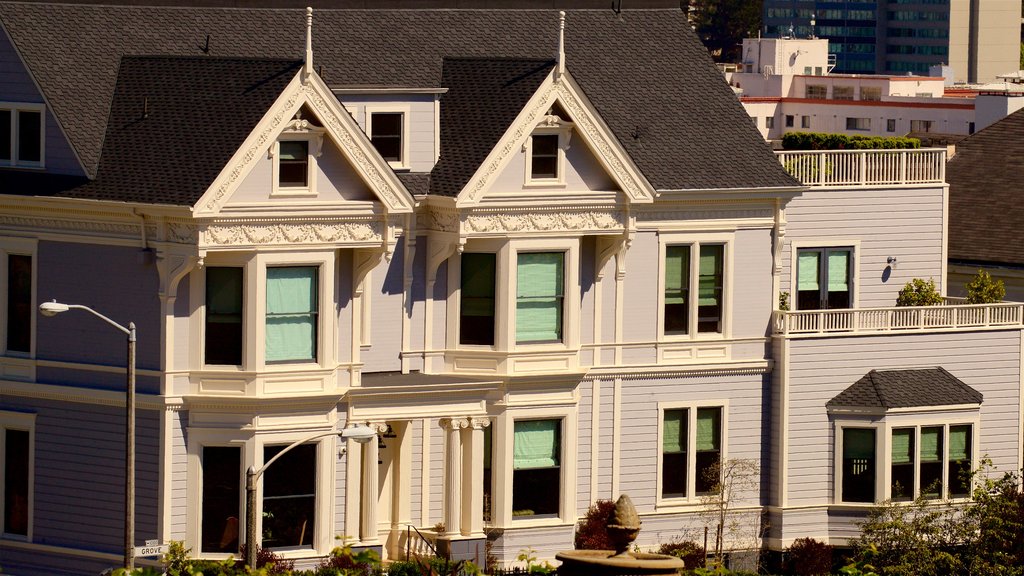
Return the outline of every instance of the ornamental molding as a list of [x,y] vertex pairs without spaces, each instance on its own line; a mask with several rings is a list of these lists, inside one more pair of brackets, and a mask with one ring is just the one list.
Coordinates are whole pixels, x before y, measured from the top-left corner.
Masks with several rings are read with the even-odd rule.
[[221,223],[208,225],[200,232],[200,247],[220,246],[313,244],[338,243],[379,243],[383,241],[384,223],[379,220],[362,220],[364,221],[324,222],[271,222]]
[[471,233],[547,232],[604,231],[621,231],[625,229],[627,220],[624,212],[620,210],[569,210],[565,211],[532,211],[472,213],[462,217],[463,232]]
[[[143,228],[137,220],[110,221],[101,219],[103,215],[90,212],[77,213],[69,210],[64,217],[5,214],[0,214],[0,229],[23,229],[38,234],[42,233],[91,235],[121,239],[139,239]],[[161,221],[157,217],[157,222],[147,222],[144,227],[146,240],[188,245],[195,245],[198,238],[198,229],[196,225],[183,222]]]
[[469,428],[471,425],[471,418],[465,417],[448,417],[439,419],[439,426],[448,431],[459,430]]
[[444,232],[458,233],[460,219],[458,210],[430,207],[421,215],[426,217],[421,219],[426,229]]
[[775,216],[773,209],[769,207],[756,209],[722,209],[712,210],[690,209],[640,209],[635,212],[637,220],[645,222],[654,221],[672,221],[681,222],[691,220],[728,220],[751,219],[765,219],[774,220]]

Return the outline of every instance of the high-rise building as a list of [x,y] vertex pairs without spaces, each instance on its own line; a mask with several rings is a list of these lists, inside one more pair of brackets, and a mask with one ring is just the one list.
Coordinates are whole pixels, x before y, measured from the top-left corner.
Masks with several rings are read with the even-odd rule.
[[830,52],[836,55],[836,73],[875,73],[879,74],[926,73],[931,65],[950,64],[956,81],[985,82],[993,80],[995,75],[1018,69],[1021,0],[858,0],[836,1],[798,0],[764,0],[764,33],[771,37],[818,37],[830,39]]

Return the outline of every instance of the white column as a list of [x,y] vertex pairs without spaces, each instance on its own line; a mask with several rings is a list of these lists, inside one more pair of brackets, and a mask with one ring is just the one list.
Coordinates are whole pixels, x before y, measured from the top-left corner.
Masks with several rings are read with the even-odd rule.
[[[379,479],[378,464],[379,456],[378,439],[375,437],[363,445],[362,456],[362,486],[360,502],[361,506],[360,540],[363,545],[371,545],[379,543],[377,520]],[[378,425],[370,424],[371,428],[377,429]]]
[[483,537],[483,487],[484,428],[490,425],[489,419],[483,417],[467,418],[468,427],[462,434],[462,439],[464,443],[462,479],[464,488],[463,492],[461,533],[466,536]]
[[440,421],[441,426],[445,429],[447,438],[446,451],[444,517],[445,528],[447,533],[453,535],[461,533],[462,465],[461,429],[468,426],[468,422],[461,418],[445,418]]

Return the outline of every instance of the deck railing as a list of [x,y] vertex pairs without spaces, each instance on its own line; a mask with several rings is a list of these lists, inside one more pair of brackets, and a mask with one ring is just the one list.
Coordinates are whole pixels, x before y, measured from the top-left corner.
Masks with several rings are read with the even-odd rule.
[[857,186],[928,184],[940,184],[944,182],[945,176],[946,150],[938,148],[925,149],[786,151],[775,152],[786,170],[804,185],[838,187]]
[[907,332],[918,331],[1012,327],[1024,327],[1024,303],[1000,303],[993,304],[843,309],[837,310],[777,311],[774,317],[774,333],[787,335],[802,334],[810,335],[819,334]]

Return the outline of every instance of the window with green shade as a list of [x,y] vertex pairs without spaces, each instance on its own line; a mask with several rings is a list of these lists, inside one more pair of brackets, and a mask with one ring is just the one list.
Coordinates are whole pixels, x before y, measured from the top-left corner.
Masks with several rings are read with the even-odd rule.
[[516,420],[514,424],[513,453],[513,491],[512,498],[513,516],[559,515],[561,487],[561,433],[562,421],[558,419],[546,419],[544,420]]
[[243,267],[206,267],[205,349],[205,363],[213,365],[241,365],[243,344]]
[[839,248],[811,248],[798,250],[797,263],[797,308],[802,310],[825,309],[843,309],[852,307],[852,248],[843,247]]
[[6,350],[10,352],[29,353],[31,349],[31,331],[34,308],[32,304],[32,257],[28,255],[8,254],[7,280],[6,333]]
[[843,442],[842,457],[841,499],[845,502],[874,503],[875,499],[875,481],[876,459],[875,428],[842,428],[842,435]]
[[921,493],[927,498],[940,498],[943,491],[942,485],[943,465],[943,427],[925,427],[921,429],[920,436],[919,471]]
[[664,313],[664,334],[687,334],[689,330],[689,295],[690,273],[690,246],[666,246],[665,276]]
[[304,140],[280,141],[278,163],[279,173],[278,183],[280,187],[299,188],[309,187],[309,142]]
[[204,446],[202,453],[202,521],[201,552],[237,553],[239,549],[239,531],[244,525],[241,515],[241,489],[242,481],[241,448],[237,446]]
[[971,483],[970,475],[972,468],[972,427],[968,425],[949,426],[948,475],[949,491],[951,497],[968,497],[971,493]]
[[721,454],[721,408],[698,408],[696,423],[696,456],[695,460],[696,472],[696,494],[701,495],[718,491]]
[[662,498],[687,497],[688,471],[687,453],[688,443],[688,409],[664,410],[662,436]]
[[911,428],[894,429],[892,433],[891,460],[891,499],[896,500],[908,501],[914,499],[915,485],[915,454],[914,443],[915,429]]
[[[663,329],[665,335],[682,335],[698,333],[721,333],[723,329],[724,260],[725,244],[694,244],[690,245],[670,245],[665,247],[663,310]],[[696,299],[691,298],[690,294],[696,294]]]
[[724,246],[701,244],[700,249],[700,256],[698,286],[698,317],[697,332],[722,332],[723,261],[724,253]]
[[0,438],[3,442],[2,451],[4,456],[3,467],[3,520],[2,533],[21,536],[28,536],[29,512],[30,433],[26,430],[0,427]]
[[317,361],[318,308],[318,269],[314,267],[269,267],[267,271],[265,362],[286,362]]
[[459,337],[460,345],[493,345],[495,340],[495,294],[496,272],[496,253],[464,253],[461,257],[460,324]]
[[530,343],[561,342],[563,335],[564,267],[565,254],[560,252],[540,252],[536,253],[519,253],[517,267],[516,334],[516,343],[521,344]]
[[720,406],[665,409],[662,414],[661,471],[661,498],[684,498],[709,494],[718,491],[722,450],[724,409]]

